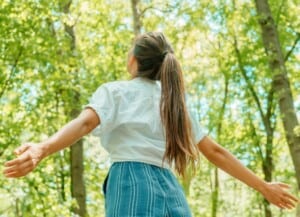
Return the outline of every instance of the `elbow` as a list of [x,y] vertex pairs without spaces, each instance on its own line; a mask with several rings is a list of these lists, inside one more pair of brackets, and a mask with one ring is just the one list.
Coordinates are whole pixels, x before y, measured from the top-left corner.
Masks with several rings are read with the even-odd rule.
[[93,128],[92,127],[90,122],[86,120],[81,118],[82,117],[78,117],[73,120],[73,121],[78,124],[75,125],[78,126],[79,130],[78,133],[81,135],[79,136],[83,136],[87,134],[92,131]]
[[83,133],[84,135],[90,133],[92,129],[90,123],[88,122],[84,122],[82,123],[82,127]]
[[83,120],[82,123],[82,127],[84,135],[85,135],[91,132],[96,126],[93,125],[96,125],[91,122],[92,121],[87,120]]
[[205,153],[203,153],[207,160],[209,161],[216,166],[219,167],[224,163],[224,159],[226,159],[226,155],[224,150],[221,148],[216,148],[214,149],[209,152],[204,154]]
[[82,112],[76,119],[80,122],[83,133],[83,135],[90,133],[99,123],[100,125],[100,119],[97,115],[94,110],[90,109],[86,109],[82,111]]
[[224,151],[222,147],[213,147],[210,151],[205,154],[204,154],[206,158],[210,161],[214,162],[220,158],[220,157],[224,155]]
[[209,161],[214,162],[221,158],[225,155],[226,150],[214,141],[207,137],[201,141],[198,145],[199,149],[202,153]]

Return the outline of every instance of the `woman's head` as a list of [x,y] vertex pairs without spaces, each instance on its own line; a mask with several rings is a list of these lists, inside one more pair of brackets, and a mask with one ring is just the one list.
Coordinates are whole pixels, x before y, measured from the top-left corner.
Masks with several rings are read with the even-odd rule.
[[132,51],[132,56],[131,60],[135,63],[135,76],[140,77],[144,77],[153,80],[160,80],[162,89],[161,92],[160,111],[161,119],[165,129],[166,143],[166,151],[164,157],[169,163],[175,163],[175,169],[180,175],[184,175],[186,167],[190,163],[193,165],[198,156],[198,153],[192,133],[191,124],[185,102],[185,91],[183,77],[181,67],[174,54],[174,52],[170,44],[162,33],[158,32],[150,32],[138,36],[134,44]]
[[165,57],[169,53],[173,53],[173,50],[163,34],[159,32],[151,32],[138,36],[136,39],[132,50],[132,54],[136,60],[137,64],[137,77],[144,77],[148,78],[152,80],[160,80],[160,69]]

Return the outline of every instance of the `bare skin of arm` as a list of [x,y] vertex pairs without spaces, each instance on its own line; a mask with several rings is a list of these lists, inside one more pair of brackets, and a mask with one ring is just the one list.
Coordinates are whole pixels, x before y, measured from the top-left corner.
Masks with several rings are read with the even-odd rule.
[[207,159],[216,166],[235,178],[241,181],[262,194],[269,202],[283,209],[285,208],[290,209],[295,207],[296,203],[299,203],[298,199],[286,191],[285,189],[289,188],[289,185],[282,183],[269,183],[263,180],[257,176],[250,170],[241,164],[241,162],[235,158],[232,154],[214,141],[208,137],[204,137],[198,144],[198,148]]
[[4,175],[9,178],[16,178],[21,177],[26,175],[34,169],[38,164],[41,160],[49,155],[65,148],[73,144],[78,140],[91,131],[100,123],[100,119],[93,109],[87,108],[82,111],[78,117],[68,123],[57,132],[49,138],[42,142],[37,144],[33,143],[26,143],[19,147],[13,152],[18,156],[16,159],[6,162],[5,165]]

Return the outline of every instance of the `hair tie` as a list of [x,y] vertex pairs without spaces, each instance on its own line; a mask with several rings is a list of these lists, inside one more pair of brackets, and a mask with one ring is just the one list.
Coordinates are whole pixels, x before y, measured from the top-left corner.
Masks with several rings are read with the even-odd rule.
[[165,51],[161,54],[161,60],[163,61],[168,52],[167,50]]

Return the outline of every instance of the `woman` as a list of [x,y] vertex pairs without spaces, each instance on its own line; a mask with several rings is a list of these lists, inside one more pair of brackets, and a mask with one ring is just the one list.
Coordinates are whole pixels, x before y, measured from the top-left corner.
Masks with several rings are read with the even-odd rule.
[[267,183],[258,177],[245,167],[230,153],[202,132],[198,122],[193,118],[193,114],[185,102],[185,92],[182,71],[170,45],[162,33],[151,32],[139,36],[135,41],[133,48],[128,55],[127,68],[133,78],[129,81],[121,81],[111,82],[101,85],[93,95],[79,116],[67,124],[49,139],[38,144],[27,143],[15,150],[18,157],[6,163],[5,176],[13,178],[24,176],[34,169],[42,159],[51,154],[69,146],[85,135],[92,131],[96,135],[101,136],[101,143],[109,153],[113,163],[104,184],[104,188],[106,204],[106,216],[113,217],[137,216],[141,217],[192,216],[182,189],[175,177],[169,169],[174,168],[179,175],[184,176],[188,165],[194,166],[200,152],[215,165],[259,192],[270,202],[281,208],[293,208],[298,199],[284,190],[288,185],[281,183]]

